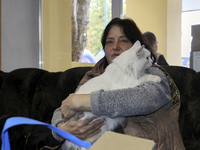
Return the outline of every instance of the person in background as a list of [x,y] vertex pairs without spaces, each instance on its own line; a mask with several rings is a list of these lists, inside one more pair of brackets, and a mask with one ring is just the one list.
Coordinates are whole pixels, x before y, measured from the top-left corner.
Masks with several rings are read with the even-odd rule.
[[[146,70],[149,74],[157,75],[161,78],[161,82],[157,83],[153,82],[148,82],[132,88],[111,90],[107,91],[101,90],[93,92],[90,94],[78,94],[72,93],[63,101],[60,107],[55,110],[52,119],[52,125],[57,126],[57,127],[74,135],[83,140],[88,138],[100,132],[101,130],[101,126],[105,123],[101,120],[93,121],[94,118],[85,120],[79,120],[83,115],[81,113],[74,117],[78,112],[89,111],[98,116],[104,115],[110,117],[126,117],[126,124],[122,127],[123,133],[129,135],[152,140],[157,144],[157,150],[184,150],[184,146],[182,140],[179,130],[178,123],[178,112],[180,104],[179,101],[179,92],[173,81],[165,70],[159,66],[155,65]],[[146,45],[141,32],[135,23],[132,19],[126,19],[114,18],[109,23],[103,32],[101,41],[103,49],[105,50],[105,56],[95,65],[91,71],[87,72],[79,84],[78,88],[92,78],[102,74],[107,66],[111,63],[114,58],[119,56],[122,53],[132,47],[132,46],[138,39],[142,45]],[[67,144],[62,137],[53,132],[52,133],[57,140],[65,142],[62,145],[63,150],[65,149],[65,144]],[[146,47],[148,50],[148,45]]]
[[156,58],[156,62],[157,64],[163,66],[161,65],[165,66],[168,65],[168,64],[164,57],[161,53],[158,53],[158,44],[157,39],[154,33],[148,31],[148,32],[143,33],[144,38],[146,41],[146,42],[151,49]]

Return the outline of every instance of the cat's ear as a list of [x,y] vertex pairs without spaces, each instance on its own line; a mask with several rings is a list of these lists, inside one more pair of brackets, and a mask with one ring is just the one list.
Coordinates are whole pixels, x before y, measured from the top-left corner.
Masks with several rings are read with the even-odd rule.
[[141,55],[142,57],[144,46],[145,45],[143,45],[136,51],[136,55],[140,57]]
[[135,49],[136,48],[141,47],[141,44],[139,40],[137,40],[134,44]]

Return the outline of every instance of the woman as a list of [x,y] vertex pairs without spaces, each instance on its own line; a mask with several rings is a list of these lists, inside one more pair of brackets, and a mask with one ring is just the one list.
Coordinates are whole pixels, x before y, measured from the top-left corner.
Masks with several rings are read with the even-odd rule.
[[[116,117],[121,116],[126,117],[127,122],[123,129],[124,133],[131,135],[154,140],[157,144],[157,149],[184,149],[178,127],[177,118],[171,117],[171,107],[176,105],[171,105],[172,103],[179,104],[175,96],[170,94],[171,83],[169,87],[167,76],[159,67],[151,67],[147,72],[151,74],[158,75],[162,79],[161,83],[148,83],[132,88],[109,91],[105,91],[101,90],[90,94],[70,94],[62,103],[61,107],[55,110],[52,120],[52,124],[84,140],[85,139],[94,135],[100,132],[100,128],[103,124],[103,122],[99,120],[89,124],[92,120],[78,121],[82,116],[82,113],[73,119],[69,120],[73,116],[78,112],[85,111],[92,111],[96,116],[105,115],[111,117]],[[88,72],[83,78],[79,86],[80,86],[90,79],[103,73],[105,68],[111,63],[113,59],[131,47],[138,39],[142,45],[145,44],[141,32],[136,25],[131,19],[123,19],[115,18],[108,24],[103,33],[101,42],[104,50],[105,50],[105,57],[98,62],[91,71]],[[64,140],[54,133],[53,132],[54,137],[59,140]],[[69,119],[68,124],[63,123]]]

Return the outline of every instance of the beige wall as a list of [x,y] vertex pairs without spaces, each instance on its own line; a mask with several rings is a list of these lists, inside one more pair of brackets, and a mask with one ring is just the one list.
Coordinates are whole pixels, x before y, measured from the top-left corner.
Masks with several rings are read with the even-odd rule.
[[131,0],[127,0],[127,17],[129,17],[133,19],[141,30],[142,32],[149,31],[153,32],[157,36],[158,42],[158,51],[164,55],[170,65],[181,65],[181,20],[182,4],[182,0]]
[[42,4],[43,24],[43,67],[45,70],[52,71],[64,71],[70,68],[80,66],[92,66],[95,64],[85,63],[72,62],[72,54],[71,49],[72,51],[71,24],[71,1],[69,0],[42,0]]
[[158,51],[166,56],[166,39],[167,35],[166,31],[167,27],[167,0],[127,0],[127,17],[129,17],[133,19],[136,23],[142,32],[150,31],[154,33],[156,36],[158,40]]
[[71,14],[71,1],[69,0],[42,0],[42,4],[43,32],[43,68],[50,71],[63,71],[71,67]]
[[[182,1],[180,0],[127,0],[127,16],[133,19],[141,30],[143,32],[147,31],[151,31],[155,33],[158,39],[159,52],[164,54],[167,60],[170,65],[181,65],[181,13]],[[71,61],[71,2],[70,0],[43,0],[42,8],[43,10],[43,57],[44,69],[51,71],[63,71],[69,68],[79,66],[93,66],[93,64],[83,64],[72,62]]]
[[176,65],[180,66],[182,65],[181,54],[181,22],[182,4],[182,0],[168,0],[167,3],[168,6],[167,11],[167,59],[170,65]]

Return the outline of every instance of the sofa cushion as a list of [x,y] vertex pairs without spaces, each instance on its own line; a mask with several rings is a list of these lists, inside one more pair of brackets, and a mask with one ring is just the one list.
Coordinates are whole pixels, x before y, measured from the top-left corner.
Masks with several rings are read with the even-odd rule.
[[[6,119],[13,116],[22,116],[35,119],[47,123],[51,123],[52,114],[54,110],[60,106],[62,101],[71,93],[75,90],[82,77],[84,76],[85,72],[91,69],[91,67],[81,67],[79,68],[74,68],[67,70],[64,72],[50,72],[40,69],[31,68],[17,69],[8,73],[1,71],[0,75],[0,127],[2,131],[2,129]],[[38,149],[42,146],[46,145],[53,146],[60,143],[52,137],[50,129],[43,126],[30,126],[20,126],[14,127],[9,130],[10,135],[11,147],[12,150],[16,149],[16,150],[24,148],[30,150],[30,148],[34,149],[34,150]]]
[[200,149],[200,85],[200,72],[196,73],[196,71],[192,70],[193,69],[177,66],[168,66],[164,67],[172,77],[174,80],[180,92],[181,98],[181,106],[179,112],[179,127],[186,149],[194,150],[199,149]]

